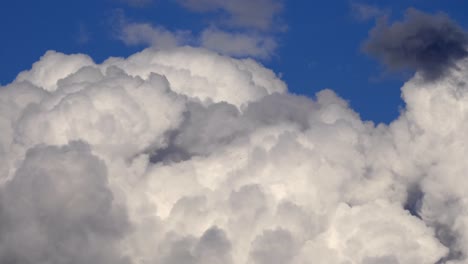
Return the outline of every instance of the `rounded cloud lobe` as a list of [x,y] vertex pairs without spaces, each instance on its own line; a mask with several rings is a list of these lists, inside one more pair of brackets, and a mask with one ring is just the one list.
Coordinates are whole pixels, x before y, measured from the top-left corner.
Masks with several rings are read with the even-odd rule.
[[391,70],[409,69],[419,71],[427,80],[434,80],[446,74],[452,68],[456,67],[457,61],[468,57],[468,34],[457,24],[446,15],[442,13],[434,15],[428,14],[418,10],[410,8],[406,12],[404,20],[400,22],[396,22],[391,25],[387,25],[387,17],[383,17],[371,31],[369,37],[364,46],[364,51],[382,61]]
[[255,263],[367,263],[464,263],[468,256],[468,220],[467,189],[463,183],[467,166],[465,161],[468,109],[467,76],[468,61],[458,61],[458,70],[429,84],[418,74],[401,88],[407,106],[398,119],[387,125],[362,121],[346,102],[329,89],[319,92],[314,99],[289,94],[284,83],[271,71],[252,60],[236,60],[202,49],[184,47],[167,50],[148,49],[127,58],[110,58],[99,65],[82,54],[68,55],[49,51],[28,71],[20,73],[15,81],[0,89],[0,157],[0,263]]

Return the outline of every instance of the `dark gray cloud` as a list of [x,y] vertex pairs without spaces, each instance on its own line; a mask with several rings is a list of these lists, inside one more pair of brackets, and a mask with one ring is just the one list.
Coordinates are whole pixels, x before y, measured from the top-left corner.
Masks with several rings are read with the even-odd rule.
[[467,48],[468,42],[468,37],[465,31],[445,14],[439,13],[432,15],[411,8],[407,10],[403,21],[399,21],[389,25],[386,17],[380,18],[376,25],[370,32],[369,37],[364,46],[364,51],[382,62],[391,70],[405,70],[409,69],[419,71],[426,80],[434,80],[445,74],[448,70],[455,67],[458,60],[465,58],[468,54]]

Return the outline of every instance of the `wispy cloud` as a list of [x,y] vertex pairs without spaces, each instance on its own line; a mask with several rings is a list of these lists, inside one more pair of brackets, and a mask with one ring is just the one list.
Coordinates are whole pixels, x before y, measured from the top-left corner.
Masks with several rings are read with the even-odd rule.
[[276,30],[284,28],[284,25],[281,25],[279,16],[283,9],[283,0],[177,0],[184,7],[192,11],[197,12],[209,13],[210,12],[222,12],[217,18],[220,24],[238,28],[245,28],[266,31]]
[[161,26],[153,26],[147,23],[129,23],[123,25],[121,29],[121,33],[119,37],[125,44],[130,45],[140,45],[151,46],[162,49],[174,47],[184,45],[188,43],[191,37],[190,31],[170,31],[165,28]]
[[114,0],[117,1],[122,2],[127,4],[133,7],[137,7],[142,8],[140,7],[145,7],[153,3],[155,1],[153,0]]
[[268,33],[252,31],[240,31],[232,32],[211,26],[198,33],[187,30],[169,30],[162,26],[130,21],[125,15],[123,10],[118,10],[115,15],[112,21],[117,38],[124,42],[127,45],[132,46],[136,45],[149,46],[159,49],[164,49],[181,46],[189,45],[206,48],[217,52],[223,54],[236,57],[253,57],[263,59],[269,59],[274,53],[277,47],[277,43],[274,37],[270,36]]
[[214,28],[210,28],[203,31],[199,39],[200,46],[228,55],[237,57],[250,56],[264,59],[269,58],[277,47],[277,43],[273,38],[255,34],[231,33]]
[[181,30],[171,31],[162,26],[156,26],[149,23],[134,22],[127,17],[123,9],[119,9],[114,11],[113,17],[110,20],[114,33],[115,37],[123,42],[127,45],[131,46],[135,45],[140,46],[150,46],[161,49],[169,48],[184,45],[189,43],[191,38],[191,32],[189,31]]
[[91,36],[89,31],[84,23],[80,23],[78,27],[78,32],[77,37],[76,39],[79,44],[87,44],[90,40]]
[[352,16],[356,19],[360,21],[365,21],[373,19],[389,14],[391,12],[387,9],[383,9],[374,5],[370,5],[362,3],[352,2],[351,3],[351,8]]

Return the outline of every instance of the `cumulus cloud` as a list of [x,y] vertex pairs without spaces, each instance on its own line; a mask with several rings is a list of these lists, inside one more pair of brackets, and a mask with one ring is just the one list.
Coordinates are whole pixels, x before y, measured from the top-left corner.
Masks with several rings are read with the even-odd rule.
[[67,55],[50,50],[28,70],[19,74],[15,81],[0,89],[0,262],[5,263],[259,263],[428,263],[465,263],[468,259],[468,215],[466,174],[468,101],[468,59],[458,61],[458,69],[430,83],[417,73],[401,90],[407,106],[399,117],[388,125],[363,121],[347,102],[330,90],[321,91],[312,99],[288,93],[286,86],[272,71],[249,59],[234,59],[200,48],[184,47],[160,50],[150,48],[126,58],[110,58],[99,65],[83,54]]
[[403,21],[388,25],[387,18],[380,19],[377,24],[371,31],[369,37],[364,46],[365,52],[375,57],[381,61],[392,70],[408,69],[415,70],[423,74],[426,79],[433,80],[438,78],[448,72],[448,69],[456,67],[457,61],[468,56],[467,45],[468,47],[468,34],[458,25],[446,15],[442,13],[432,15],[413,9],[409,9],[406,13]]
[[34,63],[31,70],[19,73],[15,80],[17,82],[23,81],[27,80],[33,84],[42,88],[47,91],[53,91],[57,89],[57,80],[64,78],[73,73],[86,66],[93,65],[94,63],[90,57],[85,55],[66,55],[52,51],[48,51],[43,56],[40,61]]

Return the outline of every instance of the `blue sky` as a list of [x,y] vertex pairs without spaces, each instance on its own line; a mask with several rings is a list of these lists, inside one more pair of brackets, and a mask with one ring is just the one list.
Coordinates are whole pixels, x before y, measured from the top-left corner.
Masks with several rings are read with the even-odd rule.
[[[274,40],[276,46],[266,56],[260,55],[256,59],[279,74],[293,93],[312,96],[319,90],[330,88],[349,101],[353,109],[359,113],[363,119],[379,122],[389,122],[395,118],[403,104],[400,98],[400,88],[409,74],[387,72],[379,63],[362,52],[361,47],[370,30],[375,24],[374,16],[388,14],[391,21],[400,19],[407,8],[412,7],[431,13],[441,11],[446,13],[464,28],[468,28],[468,18],[465,14],[468,7],[467,1],[432,1],[424,0],[386,1],[284,1],[283,10],[275,11],[270,25],[263,27],[255,21],[246,25],[228,20],[231,11],[219,9],[200,12],[195,9],[180,5],[176,0],[166,0],[148,1],[140,5],[131,4],[132,0],[93,0],[73,1],[51,0],[46,1],[26,0],[4,1],[0,4],[0,30],[2,37],[0,44],[0,84],[10,83],[20,71],[27,69],[48,50],[54,50],[66,53],[84,53],[90,55],[97,63],[111,56],[127,56],[148,46],[149,42],[141,39],[135,43],[122,42],[121,31],[122,24],[145,24],[155,28],[162,27],[169,32],[184,31],[196,36],[207,28],[215,28],[227,33],[248,34]],[[355,6],[372,8],[377,14],[370,13],[368,18],[359,15]],[[182,44],[194,44],[190,37]]]

